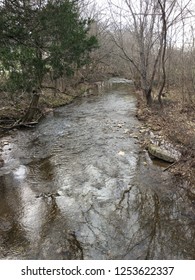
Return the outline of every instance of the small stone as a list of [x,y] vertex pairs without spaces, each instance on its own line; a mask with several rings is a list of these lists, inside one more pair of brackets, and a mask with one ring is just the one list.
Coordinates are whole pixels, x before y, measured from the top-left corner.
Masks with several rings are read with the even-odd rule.
[[63,192],[62,191],[58,191],[57,194],[57,196],[62,196],[63,194]]
[[140,129],[139,132],[142,133],[146,132],[146,129]]
[[56,251],[57,254],[61,254],[63,250],[62,246],[60,249],[59,247]]
[[117,154],[123,156],[125,155],[125,152],[123,151],[121,151]]
[[137,134],[131,133],[133,134],[130,134],[131,137],[137,139],[139,138]]

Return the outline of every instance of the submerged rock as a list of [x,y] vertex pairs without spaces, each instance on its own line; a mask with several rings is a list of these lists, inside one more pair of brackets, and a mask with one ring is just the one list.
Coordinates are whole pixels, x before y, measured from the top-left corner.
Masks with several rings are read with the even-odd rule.
[[0,168],[4,166],[4,161],[1,157],[0,160]]
[[167,150],[158,146],[153,144],[149,144],[148,147],[148,152],[153,156],[160,159],[165,161],[168,162],[172,163],[176,161],[177,160],[176,157],[175,157]]

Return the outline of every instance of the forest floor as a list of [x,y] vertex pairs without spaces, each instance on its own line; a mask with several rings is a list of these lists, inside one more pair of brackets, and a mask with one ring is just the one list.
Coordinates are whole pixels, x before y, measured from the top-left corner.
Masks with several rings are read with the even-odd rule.
[[[157,101],[154,100],[154,102],[150,109],[148,108],[140,92],[137,92],[138,99],[138,103],[137,116],[139,120],[143,122],[156,137],[162,137],[168,141],[172,144],[179,150],[181,154],[181,158],[173,165],[169,169],[174,175],[182,178],[189,183],[194,194],[194,200],[195,198],[195,109],[192,104],[185,104],[181,99],[180,101],[179,96],[176,91],[173,91],[168,97],[164,98],[163,103],[164,104],[163,108],[160,107]],[[146,144],[147,140],[143,140],[144,144]]]

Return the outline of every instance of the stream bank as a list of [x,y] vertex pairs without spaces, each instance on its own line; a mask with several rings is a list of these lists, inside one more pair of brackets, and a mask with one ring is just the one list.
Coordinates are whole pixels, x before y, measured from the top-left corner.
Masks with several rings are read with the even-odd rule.
[[143,147],[147,147],[149,142],[156,143],[160,146],[167,146],[167,149],[174,153],[174,150],[178,152],[179,156],[176,156],[177,160],[176,164],[170,166],[169,171],[176,176],[176,177],[188,182],[189,190],[193,193],[195,193],[195,123],[194,110],[193,106],[185,105],[178,99],[178,95],[174,95],[168,98],[168,97],[163,101],[165,104],[163,110],[155,100],[151,108],[147,107],[145,102],[140,92],[137,92],[138,104],[137,110],[136,114],[138,119],[143,123],[145,129],[142,132],[142,142]]

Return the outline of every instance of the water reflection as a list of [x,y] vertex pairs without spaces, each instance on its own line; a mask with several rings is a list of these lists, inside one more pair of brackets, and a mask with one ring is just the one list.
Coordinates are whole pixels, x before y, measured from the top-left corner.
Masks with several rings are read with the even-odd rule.
[[139,122],[134,118],[135,108],[135,98],[129,94],[129,88],[124,85],[121,90],[116,84],[109,92],[102,91],[100,95],[77,101],[63,108],[57,109],[53,118],[44,119],[35,131],[18,132],[15,139],[7,138],[12,150],[4,150],[4,159],[16,162],[12,166],[8,164],[5,170],[1,170],[0,185],[0,258],[41,259],[195,259],[195,213],[194,204],[187,198],[185,186],[171,177],[168,172],[161,172],[166,167],[153,164],[147,153],[140,153],[136,138],[130,136],[138,130]]

